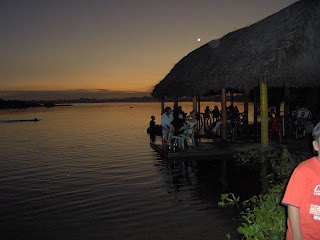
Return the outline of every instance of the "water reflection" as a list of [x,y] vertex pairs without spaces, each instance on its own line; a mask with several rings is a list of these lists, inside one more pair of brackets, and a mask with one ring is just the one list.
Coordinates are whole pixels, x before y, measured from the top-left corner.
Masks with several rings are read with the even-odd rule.
[[178,193],[186,190],[192,192],[190,197],[194,200],[200,200],[205,203],[216,204],[220,199],[220,194],[232,192],[240,196],[244,199],[260,192],[261,190],[261,186],[259,180],[259,174],[251,172],[247,169],[235,166],[233,158],[225,159],[204,159],[198,158],[196,159],[185,159],[163,160],[159,166],[162,179],[165,184],[168,193]]

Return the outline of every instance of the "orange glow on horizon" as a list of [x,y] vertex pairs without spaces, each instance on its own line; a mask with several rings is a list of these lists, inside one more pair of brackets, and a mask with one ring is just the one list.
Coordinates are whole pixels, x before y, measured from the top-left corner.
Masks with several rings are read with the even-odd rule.
[[4,8],[0,8],[0,13],[4,20],[0,22],[6,42],[1,49],[3,53],[0,57],[0,91],[51,91],[77,89],[106,89],[112,91],[127,91],[150,92],[155,85],[159,83],[182,58],[211,40],[221,38],[226,34],[237,29],[245,27],[274,13],[298,0],[272,1],[257,1],[251,0],[244,3],[234,0],[217,3],[217,1],[190,1],[183,5],[170,1],[166,3],[159,1],[145,1],[149,4],[136,4],[132,1],[126,1],[126,5],[118,1],[113,1],[112,8],[108,1],[79,1],[76,5],[78,11],[68,11],[75,8],[73,1],[58,2],[54,1],[44,1],[36,2],[20,1],[18,5],[13,1],[7,1]]

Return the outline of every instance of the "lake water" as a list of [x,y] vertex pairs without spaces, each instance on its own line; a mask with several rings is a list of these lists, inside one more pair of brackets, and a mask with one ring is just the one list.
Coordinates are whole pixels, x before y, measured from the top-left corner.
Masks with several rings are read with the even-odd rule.
[[[11,239],[87,239],[166,239],[226,239],[225,234],[229,233],[234,237],[237,224],[232,218],[237,217],[234,209],[222,209],[217,206],[221,193],[231,191],[244,195],[251,193],[253,185],[247,174],[237,169],[230,169],[228,162],[224,159],[186,159],[170,161],[162,159],[149,145],[150,139],[146,131],[152,114],[156,116],[156,123],[160,122],[160,103],[106,103],[104,104],[75,104],[69,107],[35,108],[12,110],[0,110],[0,222],[1,232],[9,235]],[[31,119],[42,119],[38,122],[3,122],[8,120]],[[192,103],[181,103],[186,112],[192,110]]]

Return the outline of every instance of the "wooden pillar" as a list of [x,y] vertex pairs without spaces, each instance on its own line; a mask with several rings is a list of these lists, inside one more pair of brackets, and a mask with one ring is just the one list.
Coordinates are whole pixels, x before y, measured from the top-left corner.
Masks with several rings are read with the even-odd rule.
[[198,108],[197,109],[199,110],[197,110],[200,114],[200,96],[197,97],[198,101]]
[[161,101],[161,116],[163,114],[164,110],[164,98],[162,98]]
[[222,123],[221,128],[221,133],[222,141],[226,141],[227,139],[227,118],[226,101],[226,89],[224,88],[222,89],[221,90],[221,104],[222,114],[221,119]]
[[283,136],[287,136],[285,135],[290,131],[288,126],[289,120],[290,104],[290,89],[286,87],[285,86],[284,93],[284,111],[283,128]]
[[258,108],[257,95],[257,91],[254,91],[254,125],[256,128],[257,124],[257,119],[258,115],[257,112]]
[[285,86],[284,93],[284,116],[286,119],[289,115],[290,107],[290,89],[286,87]]
[[248,103],[248,97],[246,97],[244,101],[244,116],[243,121],[244,125],[247,125],[248,123],[248,108],[249,110]]
[[195,96],[193,96],[193,110],[197,111],[197,97]]
[[174,97],[174,108],[173,106],[174,110],[178,108],[178,97]]
[[269,139],[268,138],[268,99],[267,92],[268,94],[267,88],[267,84],[262,82],[260,84],[260,95],[261,121],[261,143],[262,147],[267,147]]
[[233,90],[230,90],[230,96],[231,106],[234,106],[234,99]]

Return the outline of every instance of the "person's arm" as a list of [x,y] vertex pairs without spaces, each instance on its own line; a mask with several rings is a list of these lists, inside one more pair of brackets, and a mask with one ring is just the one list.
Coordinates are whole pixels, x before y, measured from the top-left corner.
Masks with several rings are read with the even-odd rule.
[[174,131],[174,127],[171,123],[168,135],[168,141],[171,137],[172,131]]
[[292,230],[293,240],[303,240],[303,238],[300,225],[300,208],[289,205],[288,208],[288,215],[290,223],[290,225]]

